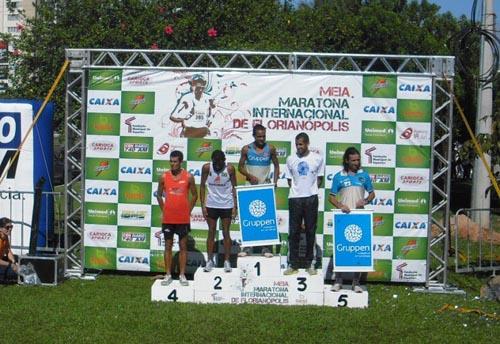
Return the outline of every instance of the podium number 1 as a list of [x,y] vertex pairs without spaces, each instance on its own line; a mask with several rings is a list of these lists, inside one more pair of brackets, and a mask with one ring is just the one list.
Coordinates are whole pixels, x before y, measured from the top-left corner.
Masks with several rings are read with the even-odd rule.
[[257,271],[257,276],[260,276],[260,269],[261,265],[260,267],[260,262],[257,262],[254,266],[255,269],[256,267]]

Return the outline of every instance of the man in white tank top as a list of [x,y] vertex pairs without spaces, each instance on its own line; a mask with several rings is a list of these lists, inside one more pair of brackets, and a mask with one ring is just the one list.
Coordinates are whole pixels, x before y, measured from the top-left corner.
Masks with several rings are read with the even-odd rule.
[[215,265],[213,259],[215,234],[217,221],[220,217],[222,223],[223,231],[224,255],[224,272],[231,272],[230,255],[232,243],[229,232],[231,221],[236,215],[236,191],[235,193],[236,179],[235,168],[231,165],[225,164],[225,154],[220,150],[215,150],[212,154],[211,158],[212,162],[203,164],[200,187],[200,197],[203,214],[207,222],[209,229],[207,243],[208,261],[203,271],[207,272],[211,271]]

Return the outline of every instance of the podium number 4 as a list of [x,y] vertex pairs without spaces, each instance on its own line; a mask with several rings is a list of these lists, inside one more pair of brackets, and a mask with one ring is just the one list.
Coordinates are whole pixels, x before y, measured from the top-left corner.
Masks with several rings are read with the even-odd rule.
[[177,293],[176,289],[173,289],[169,295],[168,294],[167,299],[172,301],[175,302],[178,300]]

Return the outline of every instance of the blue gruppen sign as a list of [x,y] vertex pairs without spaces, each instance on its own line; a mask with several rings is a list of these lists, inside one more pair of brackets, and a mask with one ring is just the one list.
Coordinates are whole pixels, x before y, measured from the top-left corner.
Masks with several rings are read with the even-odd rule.
[[333,251],[334,271],[339,272],[352,272],[373,271],[372,236],[373,212],[368,210],[354,210],[347,214],[335,209],[333,212],[333,225],[334,229],[333,242]]
[[279,244],[279,233],[276,213],[274,185],[259,185],[243,186],[237,187],[238,213],[240,221],[241,238],[243,246],[255,246],[275,244]]

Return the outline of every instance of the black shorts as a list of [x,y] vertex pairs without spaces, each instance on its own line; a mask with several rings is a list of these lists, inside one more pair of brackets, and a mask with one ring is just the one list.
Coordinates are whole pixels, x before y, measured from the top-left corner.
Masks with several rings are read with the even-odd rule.
[[219,218],[224,219],[231,218],[232,216],[232,208],[226,209],[215,208],[211,208],[207,207],[207,209],[208,217],[212,219],[216,220]]
[[190,224],[162,224],[162,231],[164,235],[165,240],[172,240],[175,233],[179,236],[179,240],[182,239],[187,236],[190,230]]

